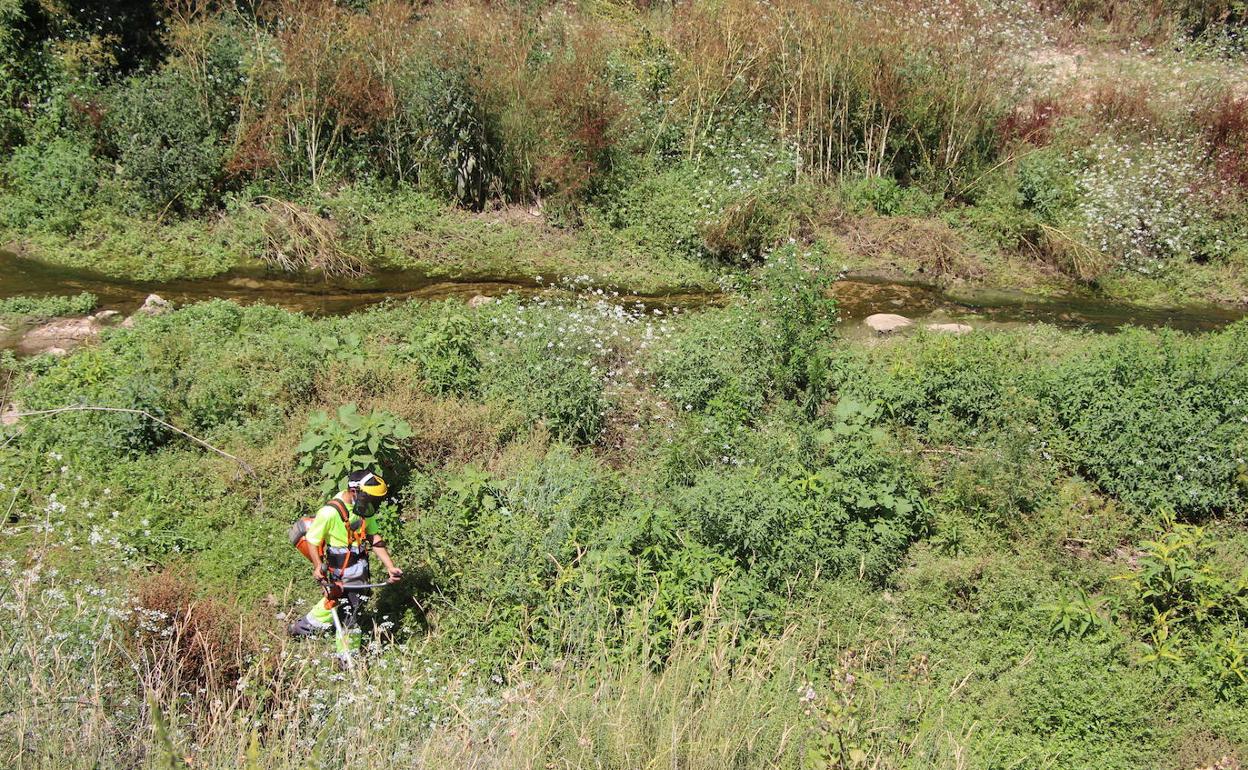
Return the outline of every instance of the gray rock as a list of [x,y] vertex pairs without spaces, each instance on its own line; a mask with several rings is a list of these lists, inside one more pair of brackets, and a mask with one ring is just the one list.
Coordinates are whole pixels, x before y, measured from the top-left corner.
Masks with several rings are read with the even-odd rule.
[[124,320],[120,325],[124,328],[133,328],[137,319],[141,316],[151,317],[166,314],[174,309],[173,304],[156,294],[151,294],[145,300],[144,304],[132,315]]
[[491,303],[495,301],[494,298],[483,295],[476,295],[467,301],[468,308],[478,308]]
[[62,319],[38,326],[26,333],[22,341],[23,347],[42,348],[78,344],[91,339],[99,334],[99,327],[92,317],[77,319]]
[[110,326],[119,323],[123,320],[123,316],[120,312],[113,310],[105,310],[97,313],[91,317],[98,325],[105,326]]
[[62,357],[66,356],[70,353],[66,348],[60,347],[51,347],[44,350],[43,352],[54,357]]
[[138,314],[153,316],[162,315],[166,313],[171,312],[174,308],[173,304],[156,294],[151,294],[146,298],[144,304],[135,312]]
[[884,313],[870,315],[864,321],[867,326],[878,333],[883,334],[888,334],[898,330],[911,326],[913,321],[901,315]]
[[940,333],[963,334],[974,331],[974,328],[970,325],[958,323],[933,323],[925,325],[927,330]]
[[21,410],[17,403],[0,410],[0,426],[5,427],[15,425],[19,420],[18,415]]

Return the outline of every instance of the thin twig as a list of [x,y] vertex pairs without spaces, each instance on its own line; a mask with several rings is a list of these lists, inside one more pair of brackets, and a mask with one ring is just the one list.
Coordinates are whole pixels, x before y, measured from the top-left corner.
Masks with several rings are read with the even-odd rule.
[[239,458],[159,418],[144,410],[137,409],[95,406],[84,406],[63,407],[52,409],[17,413],[9,415],[20,420],[29,417],[49,416],[62,413],[87,411],[134,414],[139,415],[151,420],[217,454],[234,461],[249,474],[254,476],[255,472],[251,465]]
[[0,719],[24,710],[28,710],[32,708],[42,708],[49,705],[58,705],[69,704],[87,707],[94,707],[96,704],[83,699],[73,698],[65,698],[25,704],[4,711],[0,711]]

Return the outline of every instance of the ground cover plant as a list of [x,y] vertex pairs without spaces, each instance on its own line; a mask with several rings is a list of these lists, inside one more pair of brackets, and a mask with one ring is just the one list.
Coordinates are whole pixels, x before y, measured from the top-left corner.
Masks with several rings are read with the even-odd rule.
[[[1040,327],[956,337],[927,334],[875,343],[838,340],[834,304],[792,249],[771,255],[724,306],[677,313],[624,304],[597,290],[558,290],[471,307],[455,302],[394,304],[340,318],[313,319],[270,308],[207,302],[115,330],[68,357],[10,361],[13,397],[27,412],[81,405],[143,410],[212,444],[214,452],[132,412],[70,412],[24,418],[0,442],[0,492],[6,505],[6,643],[23,665],[5,669],[17,698],[0,751],[20,766],[154,765],[363,766],[395,757],[423,766],[638,765],[819,767],[938,766],[1203,767],[1244,757],[1245,474],[1245,326],[1200,336],[1135,330],[1102,336]],[[360,673],[335,673],[325,643],[291,644],[281,634],[312,588],[305,563],[284,541],[288,522],[315,503],[360,451],[395,480],[396,494],[379,519],[406,578],[379,596],[360,642]]]
[[[65,356],[0,354],[0,646],[1,650],[0,764],[17,767],[842,768],[1238,768],[1248,758],[1248,324],[1200,334],[1128,328],[1101,334],[1031,325],[961,334],[844,337],[830,283],[845,270],[1161,303],[1244,301],[1248,140],[1239,2],[803,1],[520,3],[293,0],[70,3],[0,1],[0,243],[23,254],[117,278],[156,282],[250,269],[383,289],[392,272],[518,280],[533,289],[487,301],[387,302],[350,315],[318,317],[215,300],[111,327]],[[378,592],[353,643],[356,671],[339,671],[328,639],[294,643],[284,629],[319,591],[285,533],[362,463],[383,472],[394,489],[377,522],[405,578]],[[95,296],[0,300],[0,326],[93,312]],[[691,308],[622,298],[684,289],[716,296]]]

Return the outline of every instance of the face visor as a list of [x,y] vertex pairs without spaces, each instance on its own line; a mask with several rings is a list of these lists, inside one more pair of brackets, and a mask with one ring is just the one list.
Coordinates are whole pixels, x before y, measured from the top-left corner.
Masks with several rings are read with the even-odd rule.
[[388,493],[388,486],[383,479],[375,474],[368,472],[359,479],[353,479],[348,482],[348,488],[356,493],[354,507],[356,514],[365,517],[372,516],[376,509],[384,500]]

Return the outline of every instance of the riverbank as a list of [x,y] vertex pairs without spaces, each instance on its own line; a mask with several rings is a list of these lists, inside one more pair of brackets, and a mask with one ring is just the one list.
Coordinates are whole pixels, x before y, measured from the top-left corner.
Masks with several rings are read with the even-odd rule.
[[462,280],[475,275],[517,282],[585,277],[595,285],[614,286],[630,293],[657,294],[716,289],[721,268],[693,258],[650,249],[606,229],[586,228],[563,230],[548,226],[538,208],[516,207],[475,214],[409,191],[386,198],[343,195],[323,199],[321,211],[309,214],[299,229],[263,205],[242,203],[214,217],[164,223],[106,212],[86,216],[72,235],[45,230],[0,231],[0,245],[24,258],[95,274],[110,280],[154,284],[239,274],[250,275],[280,273],[289,268],[325,273],[331,277],[354,277],[361,286],[375,285],[388,273],[420,274],[429,278]]
[[[343,210],[324,219],[336,225],[333,243],[322,243],[300,266],[306,274],[286,272],[263,211],[243,207],[209,220],[186,220],[162,224],[139,218],[109,216],[87,221],[74,236],[41,231],[0,231],[2,248],[49,267],[47,285],[33,286],[7,269],[0,296],[67,292],[85,284],[141,285],[143,293],[202,295],[204,287],[215,287],[216,296],[246,298],[263,286],[275,301],[282,293],[321,294],[320,312],[340,312],[351,305],[350,297],[332,298],[333,290],[312,289],[315,283],[356,293],[402,296],[437,296],[443,288],[481,284],[481,292],[464,287],[462,294],[485,293],[497,284],[530,288],[568,280],[644,297],[714,292],[746,273],[743,268],[646,247],[634,237],[602,228],[557,229],[546,224],[540,209],[519,207],[484,213],[467,212],[416,195],[368,210]],[[1155,277],[1117,268],[1085,283],[1032,256],[1008,253],[950,229],[942,219],[864,215],[811,230],[804,246],[811,268],[854,275],[873,282],[921,285],[952,294],[989,295],[1020,293],[1026,297],[1139,306],[1156,311],[1204,305],[1231,312],[1248,306],[1248,270],[1229,263],[1181,265]],[[353,266],[346,272],[333,270],[335,259]]]
[[[52,319],[79,320],[89,309],[129,316],[156,294],[177,306],[224,298],[244,305],[265,304],[316,316],[343,315],[391,302],[503,297],[507,295],[564,297],[596,288],[592,280],[548,281],[543,278],[471,276],[449,280],[415,271],[388,271],[352,279],[330,279],[322,275],[285,275],[258,267],[239,269],[211,278],[140,282],[116,280],[99,273],[51,265],[0,251],[0,270],[7,278],[0,288],[0,299],[34,297],[61,298],[44,304],[73,306],[66,294],[90,295],[93,305],[83,312],[45,312],[36,317],[0,317],[0,348],[27,354],[76,347],[96,335],[59,335],[54,323],[45,330],[38,322]],[[1108,332],[1127,326],[1195,331],[1215,331],[1248,315],[1248,308],[1218,305],[1159,307],[1109,300],[1088,290],[1050,294],[971,285],[963,281],[944,286],[882,272],[850,272],[829,283],[830,294],[835,300],[844,335],[870,338],[875,332],[863,321],[874,314],[899,314],[912,322],[909,328],[953,323],[971,329],[1005,329],[1032,324]],[[702,290],[642,294],[597,287],[603,297],[622,306],[666,311],[695,309],[727,302],[733,292]]]
[[[260,767],[283,767],[307,749],[305,735],[329,723],[323,761],[347,765],[362,750],[381,763],[396,750],[441,767],[469,766],[487,752],[505,766],[670,764],[673,750],[699,766],[806,767],[812,751],[838,751],[829,723],[866,764],[985,767],[1029,763],[1076,768],[1192,770],[1246,752],[1239,575],[1246,560],[1243,398],[1248,389],[1244,324],[1206,335],[1137,330],[1105,335],[1035,325],[998,332],[847,339],[837,333],[829,286],[783,262],[725,305],[675,315],[619,306],[592,292],[464,305],[415,301],[323,318],[218,300],[152,316],[61,359],[0,360],[0,387],[28,412],[86,405],[125,410],[25,417],[0,434],[0,477],[9,519],[0,559],[12,559],[16,599],[0,608],[0,640],[23,664],[0,673],[16,702],[0,753],[46,767],[149,764],[168,753],[201,767],[238,767],[256,745],[270,748]],[[281,540],[291,520],[317,503],[340,455],[375,454],[397,498],[376,519],[406,578],[378,592],[353,675],[325,676],[331,640],[287,641],[283,631],[318,594],[305,561]],[[1171,562],[1205,576],[1195,598],[1184,584],[1156,582]],[[150,413],[226,453],[223,457],[134,413]],[[680,738],[672,750],[649,741],[656,722]],[[40,709],[42,691],[88,706]]]

